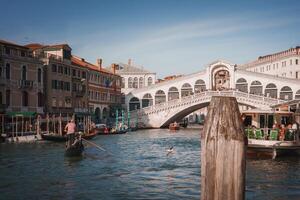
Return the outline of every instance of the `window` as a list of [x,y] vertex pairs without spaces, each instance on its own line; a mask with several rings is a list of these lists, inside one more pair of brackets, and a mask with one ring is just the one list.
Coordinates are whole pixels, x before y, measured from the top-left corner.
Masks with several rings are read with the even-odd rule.
[[43,97],[43,93],[39,92],[38,95],[38,107],[40,107],[45,106],[43,104],[44,102]]
[[23,91],[22,94],[22,106],[23,106],[27,107],[28,105],[28,93],[25,91]]
[[3,103],[2,96],[2,92],[0,92],[0,102],[1,106]]
[[25,65],[22,67],[22,80],[26,80],[27,78],[27,69]]
[[298,65],[298,59],[296,59],[295,62],[296,65]]
[[86,72],[83,71],[82,74],[82,78],[86,78]]
[[295,77],[296,75],[296,79],[298,79],[298,72],[296,72]]
[[282,67],[286,67],[286,61],[283,61],[282,63]]
[[76,76],[76,70],[74,69],[72,69],[72,76]]
[[5,53],[8,55],[10,55],[10,48],[6,47],[5,48]]
[[152,77],[149,77],[148,80],[148,86],[152,85],[153,81],[152,82]]
[[57,104],[56,97],[52,97],[52,106],[55,107],[56,107]]
[[0,77],[2,77],[2,67],[0,65]]
[[77,91],[77,85],[78,84],[74,83],[72,85],[72,91],[75,91],[73,92]]
[[52,80],[52,89],[58,89],[58,84],[57,80]]
[[21,51],[21,57],[25,57],[26,55],[25,51]]
[[63,68],[60,64],[58,67],[58,73],[62,73],[61,74],[63,73]]
[[6,65],[6,69],[5,67],[6,71],[6,79],[10,79],[10,65],[8,62]]
[[57,66],[54,64],[52,64],[52,72],[57,72]]
[[6,90],[6,105],[9,106],[10,104],[10,90]]
[[42,71],[39,67],[38,72],[38,83],[41,83],[42,75]]
[[80,78],[81,72],[80,74],[80,70],[78,70],[77,76]]
[[67,75],[68,73],[68,68],[66,67],[64,67],[64,74]]
[[292,59],[290,59],[290,65],[292,65]]

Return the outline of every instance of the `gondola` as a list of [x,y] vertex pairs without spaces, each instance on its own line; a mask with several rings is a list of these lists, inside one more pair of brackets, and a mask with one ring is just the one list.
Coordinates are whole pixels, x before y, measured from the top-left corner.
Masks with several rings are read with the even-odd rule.
[[97,134],[96,130],[91,131],[90,133],[86,134],[86,133],[81,135],[82,138],[88,140],[94,138]]
[[41,138],[44,140],[56,142],[65,142],[67,140],[66,136],[61,135],[52,133],[41,133]]
[[67,143],[65,151],[65,156],[70,157],[72,157],[81,156],[84,149],[84,147],[82,143],[82,139],[81,138],[79,139],[74,143],[76,144],[70,144],[68,141]]

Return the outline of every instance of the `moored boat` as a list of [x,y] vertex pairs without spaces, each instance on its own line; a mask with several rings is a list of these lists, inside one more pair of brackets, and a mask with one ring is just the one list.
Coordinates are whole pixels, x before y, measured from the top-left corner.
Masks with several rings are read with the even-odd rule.
[[44,140],[56,142],[65,142],[67,140],[66,136],[53,133],[41,133],[41,138]]
[[81,135],[82,138],[88,140],[93,138],[96,137],[97,133],[95,129],[89,132],[90,133],[85,133]]

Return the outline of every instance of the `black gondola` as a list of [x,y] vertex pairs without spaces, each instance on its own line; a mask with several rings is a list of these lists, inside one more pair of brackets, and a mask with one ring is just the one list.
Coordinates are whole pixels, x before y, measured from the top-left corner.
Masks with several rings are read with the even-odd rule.
[[41,136],[42,139],[44,140],[58,142],[63,142],[67,141],[67,140],[66,136],[64,136],[56,134],[46,133],[42,133]]
[[74,143],[67,142],[65,152],[65,156],[70,157],[72,157],[81,156],[84,149],[84,147],[82,143],[82,139],[81,138],[77,139]]

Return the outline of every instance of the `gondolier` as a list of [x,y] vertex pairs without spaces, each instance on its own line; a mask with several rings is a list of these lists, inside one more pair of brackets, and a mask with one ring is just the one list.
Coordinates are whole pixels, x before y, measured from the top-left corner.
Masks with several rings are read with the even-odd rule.
[[74,121],[74,119],[71,119],[69,123],[65,126],[65,130],[67,133],[67,139],[68,145],[71,145],[74,141],[75,137],[76,125]]

